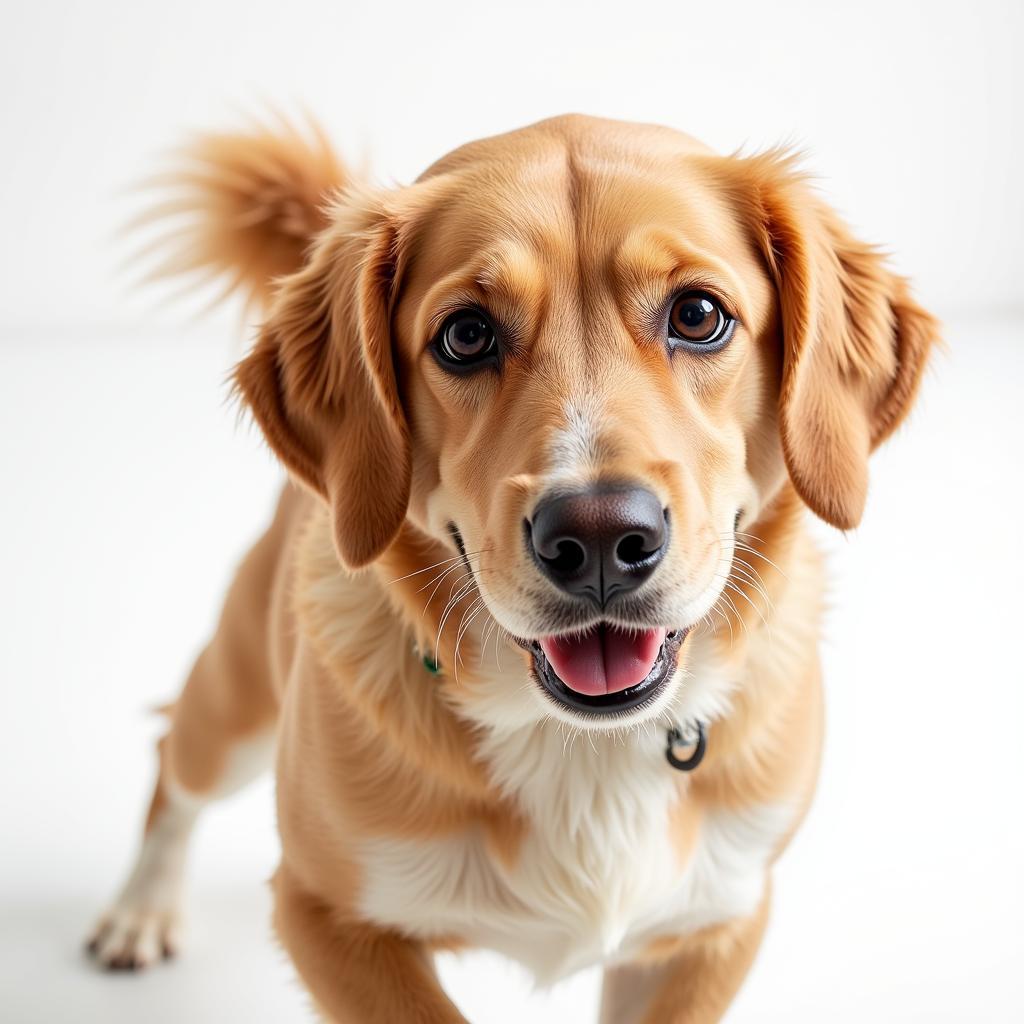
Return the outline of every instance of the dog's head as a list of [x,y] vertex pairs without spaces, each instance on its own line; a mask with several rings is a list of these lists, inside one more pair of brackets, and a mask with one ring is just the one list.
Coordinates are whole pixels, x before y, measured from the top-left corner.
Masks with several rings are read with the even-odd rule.
[[571,722],[622,725],[657,713],[670,697],[678,649],[720,596],[731,566],[737,530],[755,522],[789,480],[812,511],[842,530],[857,524],[865,502],[868,452],[898,424],[913,396],[937,327],[873,250],[856,241],[783,156],[721,157],[669,130],[569,116],[466,146],[434,165],[414,186],[390,192],[349,192],[338,202],[302,269],[284,280],[259,342],[238,370],[239,386],[275,450],[294,474],[330,503],[338,555],[351,568],[378,559],[406,522],[465,557],[490,616],[530,651],[537,685],[527,697]]

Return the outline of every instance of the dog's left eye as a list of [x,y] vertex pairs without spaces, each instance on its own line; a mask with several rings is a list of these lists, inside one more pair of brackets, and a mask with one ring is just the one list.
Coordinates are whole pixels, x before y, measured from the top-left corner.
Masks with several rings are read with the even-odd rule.
[[493,357],[497,351],[496,333],[489,319],[478,310],[463,309],[450,316],[445,322],[435,342],[435,350],[440,360],[452,367],[464,368]]
[[736,321],[725,312],[717,301],[704,292],[688,292],[674,298],[669,317],[669,331],[672,338],[687,347],[704,350],[712,349],[716,350],[724,345],[730,338]]

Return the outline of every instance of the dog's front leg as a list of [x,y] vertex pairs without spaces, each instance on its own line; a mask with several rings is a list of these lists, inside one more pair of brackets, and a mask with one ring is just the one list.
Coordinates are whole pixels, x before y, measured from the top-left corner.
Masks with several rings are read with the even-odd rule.
[[712,1024],[721,1020],[753,962],[767,923],[769,902],[766,896],[759,910],[752,916],[709,928],[684,941],[679,952],[665,960],[619,965],[604,972],[600,1024]]
[[303,890],[282,865],[274,876],[274,924],[278,935],[310,993],[325,1016],[338,1024],[467,1024],[465,1019],[444,993],[436,977],[429,953],[422,946],[375,926],[337,914],[331,907]]

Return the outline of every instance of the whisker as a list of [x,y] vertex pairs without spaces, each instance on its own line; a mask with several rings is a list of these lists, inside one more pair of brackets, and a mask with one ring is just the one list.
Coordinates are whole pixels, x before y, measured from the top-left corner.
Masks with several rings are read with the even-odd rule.
[[745,592],[742,588],[737,585],[734,581],[726,581],[725,586],[731,589],[741,596],[748,603],[758,616],[765,627],[770,631],[770,627],[768,622],[763,613]]
[[735,545],[738,549],[750,554],[761,559],[774,568],[784,578],[788,580],[786,572],[775,562],[767,556],[746,544],[739,542]]
[[[445,577],[460,566],[453,566],[436,581],[435,585],[424,606],[421,614],[425,614],[427,609],[432,602]],[[475,575],[482,575],[493,570],[488,569],[478,570],[475,574],[471,568],[452,583],[449,593],[449,598],[455,588],[459,586],[461,582]],[[422,592],[430,583],[421,588],[418,592]]]
[[475,579],[470,579],[459,591],[455,597],[450,597],[443,612],[438,628],[435,646],[435,662],[439,662],[439,650],[441,638],[445,624],[451,613],[461,601],[476,586]]
[[498,631],[495,642],[496,659],[499,672],[503,672],[503,668],[501,663],[500,648],[498,642],[498,638],[506,641],[510,638],[510,634],[504,627],[499,624]]
[[[730,641],[730,650],[734,645],[735,641],[732,624],[730,617],[723,612],[717,605],[717,600],[709,610],[709,614],[713,612],[719,616],[725,623],[729,631]],[[714,625],[712,624],[712,632],[716,631]]]
[[451,558],[441,560],[429,566],[414,571],[399,577],[389,580],[387,585],[394,584],[429,571],[443,565],[447,565],[451,562],[460,560],[462,555],[458,555]]
[[491,638],[493,642],[494,654],[494,660],[500,671],[500,648],[501,628],[496,619],[492,619],[493,623],[493,628],[491,631]]
[[563,757],[567,756],[571,756],[571,745],[568,754],[566,749],[570,744],[570,742],[573,736],[573,732],[568,728],[564,722],[559,722],[559,732],[561,733],[563,741]]
[[485,627],[481,643],[481,649],[479,655],[479,664],[482,665],[486,651],[487,645],[495,632],[497,625],[497,620],[492,617],[491,620]]
[[738,574],[739,578],[746,580],[755,590],[764,601],[768,611],[774,612],[774,604],[763,579],[758,572],[741,558],[736,558],[732,567],[732,571]]
[[[739,576],[751,585],[764,601],[769,611],[774,611],[773,603],[759,575],[754,571],[741,559],[735,559],[731,570],[741,575]],[[736,562],[741,562],[743,565],[737,565]]]
[[762,589],[766,598],[770,602],[770,596],[767,589],[767,583],[759,571],[742,557],[736,554],[733,561],[733,567],[741,569],[751,580],[755,584]]
[[463,566],[461,559],[449,567],[436,578],[425,584],[416,591],[420,593],[433,583],[436,584],[435,589],[431,592],[431,596],[427,603],[429,603],[441,582],[450,574]]
[[744,537],[753,540],[758,543],[765,543],[762,538],[750,533],[741,531],[734,531],[736,537]]
[[451,582],[449,592],[449,597],[467,581],[475,578],[471,569],[467,569],[467,571]]
[[723,589],[719,599],[726,601],[733,614],[741,626],[746,636],[749,638],[749,631],[746,624],[737,607],[729,594]]
[[[443,575],[441,579],[437,580],[426,600],[421,611],[421,617],[425,617],[428,609],[444,579]],[[468,577],[465,573],[460,579],[464,580]],[[448,597],[450,599],[452,591],[450,589]]]
[[[750,585],[763,598],[768,606],[772,606],[771,600],[767,594],[761,587],[760,582],[749,574],[746,570],[738,567],[734,563],[730,568],[728,574],[715,573],[714,577],[729,583],[742,591],[740,584]],[[737,577],[732,576],[734,572],[739,572],[741,575]]]
[[462,640],[475,619],[485,607],[485,601],[482,595],[478,595],[463,614],[457,634],[455,649],[456,672],[460,657],[459,648]]
[[456,669],[456,679],[457,677],[457,668],[460,661],[460,645],[467,629],[472,622],[473,615],[483,601],[482,596],[478,594],[462,612],[457,630],[454,652],[454,658]]
[[[485,548],[471,552],[467,552],[465,556],[460,554],[440,561],[428,566],[389,581],[389,585],[395,583],[402,581],[429,571],[435,568],[464,560],[476,555],[481,555],[488,552],[490,548]],[[431,584],[427,583],[420,589],[424,589]]]

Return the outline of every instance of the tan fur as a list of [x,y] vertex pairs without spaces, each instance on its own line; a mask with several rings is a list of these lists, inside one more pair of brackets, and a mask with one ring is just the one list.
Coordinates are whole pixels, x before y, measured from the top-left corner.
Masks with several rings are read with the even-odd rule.
[[[150,818],[153,826],[174,807],[215,794],[244,745],[275,728],[282,861],[274,881],[277,932],[323,1013],[343,1022],[460,1021],[431,969],[429,951],[463,944],[460,934],[417,938],[366,919],[362,901],[375,866],[362,851],[372,842],[425,842],[477,834],[499,870],[514,872],[539,822],[498,777],[487,755],[494,674],[488,640],[528,691],[527,657],[495,627],[533,637],[544,628],[537,573],[522,549],[521,524],[552,480],[640,479],[673,511],[673,546],[659,572],[666,609],[696,608],[731,554],[725,530],[736,507],[754,550],[727,565],[732,588],[699,613],[702,642],[732,687],[720,694],[706,760],[692,776],[679,775],[667,828],[680,867],[686,867],[713,814],[769,805],[791,807],[790,835],[811,802],[821,746],[822,701],[816,648],[823,570],[802,526],[804,504],[838,527],[855,525],[864,506],[868,452],[893,430],[910,406],[936,326],[874,251],[856,242],[784,157],[724,158],[669,130],[568,116],[466,146],[436,164],[413,186],[388,192],[354,186],[320,139],[311,146],[292,133],[206,139],[192,154],[199,168],[185,177],[184,212],[197,216],[184,266],[226,273],[267,306],[262,335],[237,371],[237,386],[278,456],[302,487],[286,487],[274,522],[238,572],[218,630],[174,707]],[[767,916],[767,896],[755,914],[678,935],[661,935],[607,973],[604,1019],[609,1023],[719,1020],[753,959]],[[655,320],[665,296],[688,286],[716,291],[736,311],[741,325],[730,345],[714,358],[665,355]],[[512,353],[501,373],[456,379],[439,369],[426,345],[448,312],[471,303],[486,309],[506,328]],[[456,521],[469,553],[467,573],[446,528]],[[702,672],[692,640],[681,653],[683,668]],[[110,963],[132,962],[128,940],[111,947]],[[443,674],[426,673],[422,653],[437,654]]]
[[155,220],[168,230],[159,244],[166,257],[158,267],[158,275],[216,276],[223,285],[222,295],[240,292],[248,305],[262,307],[268,302],[277,280],[302,264],[312,238],[328,224],[327,209],[331,197],[350,184],[350,176],[315,123],[301,128],[279,117],[267,125],[256,125],[248,132],[200,134],[181,150],[173,167],[152,183],[161,189],[161,199],[140,218],[142,225]]

